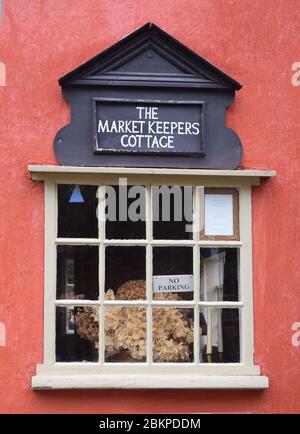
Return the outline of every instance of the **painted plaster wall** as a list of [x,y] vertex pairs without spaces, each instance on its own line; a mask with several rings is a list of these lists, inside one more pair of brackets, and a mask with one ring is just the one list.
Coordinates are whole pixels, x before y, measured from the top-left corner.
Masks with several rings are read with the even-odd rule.
[[[1,65],[0,98],[0,320],[6,328],[6,346],[0,346],[0,412],[232,412],[300,412],[300,348],[292,345],[292,324],[300,320],[300,275],[299,266],[300,234],[300,149],[299,145],[300,87],[291,85],[292,64],[300,60],[300,3],[296,0],[114,0],[50,0],[3,0],[0,22],[0,59]],[[37,364],[42,362],[43,261],[43,185],[31,181],[27,169],[27,164],[56,164],[52,145],[55,132],[69,121],[69,107],[62,98],[57,78],[148,21],[152,21],[244,84],[228,114],[228,123],[239,135],[244,146],[243,167],[276,169],[279,176],[255,190],[253,197],[253,217],[256,363],[261,364],[263,373],[270,377],[270,388],[266,391],[66,391],[32,392],[29,382]]]

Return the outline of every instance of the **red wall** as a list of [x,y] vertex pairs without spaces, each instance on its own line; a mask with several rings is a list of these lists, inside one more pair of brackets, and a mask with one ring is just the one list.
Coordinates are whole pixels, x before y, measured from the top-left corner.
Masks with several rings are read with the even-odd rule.
[[[300,88],[291,84],[291,65],[300,59],[300,3],[296,0],[121,0],[50,0],[3,0],[3,9],[0,21],[0,61],[6,65],[6,85],[0,87],[0,322],[6,323],[7,347],[0,347],[0,412],[230,412],[300,412],[300,348],[292,345],[292,324],[300,320],[300,178],[299,117]],[[43,261],[43,184],[31,182],[27,169],[27,164],[56,164],[53,149],[53,139],[57,130],[67,123],[70,115],[68,106],[63,99],[56,79],[148,21],[152,21],[201,55],[244,84],[228,114],[228,124],[240,135],[244,148],[244,167],[275,169],[279,175],[256,189],[253,198],[253,216],[256,362],[261,364],[263,373],[271,378],[268,391],[152,391],[56,391],[32,392],[30,382],[36,363],[42,363]]]

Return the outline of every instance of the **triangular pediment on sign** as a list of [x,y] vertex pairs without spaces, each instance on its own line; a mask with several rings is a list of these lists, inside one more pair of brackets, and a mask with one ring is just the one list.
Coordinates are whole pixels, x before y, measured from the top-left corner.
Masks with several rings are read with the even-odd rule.
[[80,66],[67,74],[59,80],[60,85],[64,86],[77,84],[84,85],[126,84],[131,85],[147,84],[201,87],[224,88],[237,90],[242,87],[239,83],[195,53],[158,27],[154,24],[148,23]]
[[120,65],[115,67],[112,71],[114,72],[129,73],[133,74],[137,73],[152,74],[168,74],[183,75],[189,73],[184,68],[175,63],[170,61],[156,50],[150,45],[144,49],[130,60],[128,60]]

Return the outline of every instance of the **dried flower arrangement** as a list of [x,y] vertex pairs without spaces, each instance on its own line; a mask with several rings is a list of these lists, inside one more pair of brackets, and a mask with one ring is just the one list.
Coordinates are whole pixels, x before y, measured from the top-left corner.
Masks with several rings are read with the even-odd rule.
[[[153,360],[157,362],[168,362],[189,361],[191,357],[191,345],[193,341],[193,322],[188,316],[187,309],[161,307],[153,309]],[[106,357],[111,357],[125,350],[136,360],[143,360],[146,356],[146,310],[142,307],[127,307],[114,306],[105,308],[105,347]],[[75,316],[75,321],[77,332],[80,337],[88,340],[98,347],[98,337],[99,319],[97,307],[82,307]],[[146,293],[145,280],[131,280],[121,285],[115,292],[111,289],[106,292],[105,296],[107,300],[126,300],[145,299]],[[179,295],[175,293],[153,295],[155,300],[180,300]]]

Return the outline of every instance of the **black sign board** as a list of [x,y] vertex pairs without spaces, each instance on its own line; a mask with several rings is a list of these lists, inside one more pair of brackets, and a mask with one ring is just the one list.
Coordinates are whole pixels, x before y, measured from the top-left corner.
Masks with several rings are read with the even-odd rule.
[[71,123],[60,129],[55,138],[55,152],[58,160],[62,165],[136,167],[234,169],[241,163],[242,147],[239,138],[233,130],[226,127],[226,109],[232,105],[236,91],[242,87],[239,83],[195,53],[152,23],[148,23],[109,48],[67,74],[59,80],[65,99],[72,104],[72,116]]
[[115,99],[94,99],[94,123],[95,153],[122,153],[167,154],[203,156],[203,111],[204,103],[200,101],[186,102],[171,101],[167,102],[139,100],[130,100],[126,101]]

